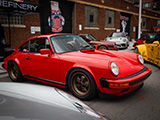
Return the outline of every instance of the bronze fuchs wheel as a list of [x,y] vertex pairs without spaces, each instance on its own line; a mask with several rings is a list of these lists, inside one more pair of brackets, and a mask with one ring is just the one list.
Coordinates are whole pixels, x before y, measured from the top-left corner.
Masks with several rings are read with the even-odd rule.
[[18,66],[15,62],[11,61],[10,63],[9,61],[8,70],[9,77],[10,77],[12,81],[16,82],[24,80],[23,79],[23,77],[20,70]]
[[69,76],[68,85],[70,90],[73,94],[74,95],[80,99],[84,100],[88,100],[93,98],[96,94],[96,85],[94,80],[90,73],[89,73],[86,71],[82,69],[76,69],[72,71]]
[[103,45],[101,47],[100,45],[98,49],[103,50],[107,50],[107,47]]

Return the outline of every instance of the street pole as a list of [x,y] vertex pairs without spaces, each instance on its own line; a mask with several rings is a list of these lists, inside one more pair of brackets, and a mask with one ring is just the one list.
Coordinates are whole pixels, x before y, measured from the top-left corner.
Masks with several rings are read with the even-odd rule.
[[142,0],[139,0],[139,19],[138,32],[138,40],[140,38],[141,32],[141,26],[142,18],[141,20],[142,7]]

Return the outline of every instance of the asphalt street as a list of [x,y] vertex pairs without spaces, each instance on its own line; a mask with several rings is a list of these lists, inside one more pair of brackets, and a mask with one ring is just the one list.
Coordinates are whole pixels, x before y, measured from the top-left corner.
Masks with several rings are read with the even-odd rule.
[[[160,120],[160,86],[159,88],[160,82],[160,68],[154,65],[149,63],[145,63],[145,66],[147,66],[151,68],[152,69],[152,73],[150,77],[144,82],[144,86],[139,90],[134,92],[133,93],[126,96],[114,98],[110,97],[103,98],[97,97],[94,99],[90,101],[83,101],[89,106],[97,111],[98,111],[107,116],[113,120]],[[4,69],[0,67],[0,82],[11,82],[10,78],[9,78],[7,73]],[[120,51],[133,52],[132,43],[130,43],[130,45],[128,49],[124,49]],[[25,82],[29,83],[37,84],[39,83],[28,81]],[[0,65],[2,64],[1,62]]]

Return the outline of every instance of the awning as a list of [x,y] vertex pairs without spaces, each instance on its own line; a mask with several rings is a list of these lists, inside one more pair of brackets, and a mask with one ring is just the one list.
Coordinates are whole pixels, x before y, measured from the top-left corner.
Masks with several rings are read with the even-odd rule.
[[0,0],[0,12],[1,10],[0,14],[3,15],[8,15],[8,13],[11,15],[23,15],[32,14],[39,13],[40,11],[40,5],[30,1],[26,0]]
[[0,16],[8,16],[9,34],[9,41],[11,44],[11,40],[10,25],[10,17],[13,16],[20,16],[34,14],[40,13],[40,5],[35,3],[28,0],[0,0]]

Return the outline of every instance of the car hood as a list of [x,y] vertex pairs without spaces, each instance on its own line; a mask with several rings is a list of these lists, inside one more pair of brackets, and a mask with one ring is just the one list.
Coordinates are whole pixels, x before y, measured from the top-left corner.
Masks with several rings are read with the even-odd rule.
[[99,50],[91,49],[87,49],[85,50],[77,51],[65,53],[63,55],[67,56],[71,56],[75,58],[81,58],[82,61],[82,59],[86,59],[93,60],[91,59],[97,60],[101,60],[99,59],[108,61],[112,59],[113,60],[120,58],[119,57],[111,52],[112,51],[104,50]]
[[90,44],[104,44],[109,45],[113,45],[115,43],[112,41],[90,41]]
[[120,72],[119,77],[125,77],[127,76],[135,73],[138,72],[144,68],[145,67],[138,62],[137,54],[133,53],[123,52],[118,51],[100,50],[86,50],[84,51],[78,51],[74,52],[66,53],[59,57],[61,57],[64,61],[64,59],[67,60],[72,61],[77,64],[82,64],[83,62],[83,65],[90,66],[95,65],[100,68],[106,69],[111,62],[115,62],[118,65],[119,69]]
[[[19,83],[13,83],[1,82],[0,85],[0,105],[1,103],[0,112],[0,119],[11,119],[16,120],[17,117],[20,120],[28,119],[29,120],[50,120],[54,118],[55,119],[64,120],[62,119],[69,120],[97,120],[101,120],[99,119],[103,117],[97,113],[89,107],[77,99],[66,93],[53,87],[49,87],[40,85],[27,84]],[[89,114],[85,111],[90,110]]]

